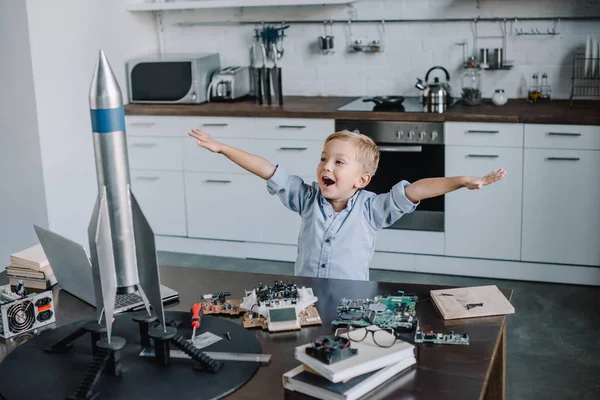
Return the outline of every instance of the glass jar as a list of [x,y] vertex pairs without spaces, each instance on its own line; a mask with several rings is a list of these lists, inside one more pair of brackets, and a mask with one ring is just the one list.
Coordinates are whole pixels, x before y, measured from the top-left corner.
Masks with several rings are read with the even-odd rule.
[[478,68],[466,68],[461,80],[462,96],[463,102],[468,105],[476,105],[480,104],[482,99],[481,90],[481,70]]

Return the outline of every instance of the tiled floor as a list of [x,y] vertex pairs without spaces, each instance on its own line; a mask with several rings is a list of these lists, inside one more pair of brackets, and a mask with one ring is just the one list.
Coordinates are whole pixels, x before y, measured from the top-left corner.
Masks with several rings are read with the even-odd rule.
[[[370,280],[411,283],[430,283],[450,285],[476,285],[493,284],[514,289],[513,303],[516,313],[507,319],[507,399],[578,399],[585,400],[600,399],[600,288],[592,287],[452,276],[378,270],[371,270]],[[205,256],[175,253],[159,252],[160,264],[201,268],[289,275],[293,274],[293,263]]]

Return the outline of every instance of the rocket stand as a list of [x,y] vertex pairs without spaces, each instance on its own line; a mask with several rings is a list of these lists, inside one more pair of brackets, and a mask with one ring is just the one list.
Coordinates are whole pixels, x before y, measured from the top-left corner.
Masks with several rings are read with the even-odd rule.
[[45,349],[48,352],[54,352],[63,353],[70,350],[74,341],[89,332],[91,336],[92,354],[95,356],[98,352],[98,348],[97,344],[98,342],[106,331],[106,327],[102,324],[98,324],[94,319],[86,322],[83,326],[51,345]]
[[132,319],[134,322],[138,323],[139,327],[140,335],[140,342],[143,347],[150,347],[151,345],[149,335],[149,327],[153,322],[157,321],[157,317],[153,314],[149,314],[144,312],[134,316]]
[[94,393],[94,389],[98,382],[102,374],[107,367],[110,374],[115,376],[119,376],[121,372],[121,361],[120,350],[125,346],[126,340],[120,337],[112,336],[110,344],[107,338],[102,338],[96,343],[98,351],[94,356],[94,358],[88,369],[85,376],[78,389],[73,394],[68,397],[68,400],[90,400],[96,398],[99,393]]

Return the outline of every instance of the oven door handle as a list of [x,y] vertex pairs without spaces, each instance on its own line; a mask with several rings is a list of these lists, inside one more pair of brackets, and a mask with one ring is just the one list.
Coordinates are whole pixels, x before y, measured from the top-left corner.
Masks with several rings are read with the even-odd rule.
[[380,152],[422,152],[422,146],[377,146]]

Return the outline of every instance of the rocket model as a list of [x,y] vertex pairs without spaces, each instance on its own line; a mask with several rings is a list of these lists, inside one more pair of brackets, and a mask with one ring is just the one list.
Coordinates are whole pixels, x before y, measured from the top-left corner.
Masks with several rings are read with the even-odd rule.
[[88,231],[92,269],[94,280],[98,322],[101,320],[103,310],[106,325],[109,344],[111,339],[111,330],[116,294],[124,294],[138,291],[149,314],[152,307],[164,330],[164,312],[160,289],[160,280],[153,232],[141,210],[131,190],[123,102],[120,88],[104,52],[101,49],[91,84],[89,98],[98,188],[98,193]]

